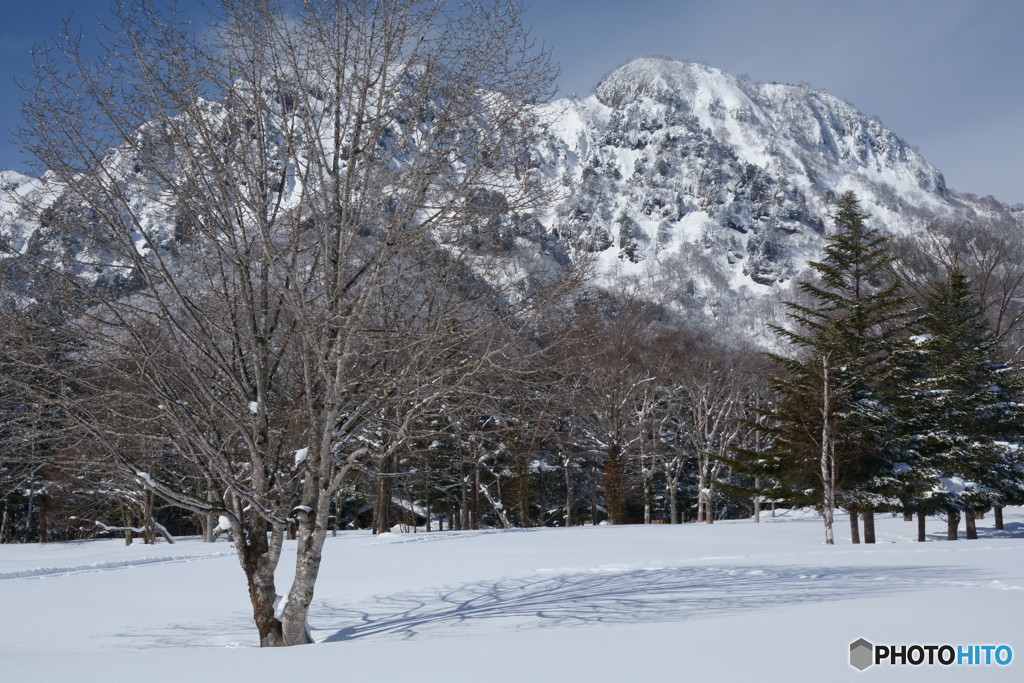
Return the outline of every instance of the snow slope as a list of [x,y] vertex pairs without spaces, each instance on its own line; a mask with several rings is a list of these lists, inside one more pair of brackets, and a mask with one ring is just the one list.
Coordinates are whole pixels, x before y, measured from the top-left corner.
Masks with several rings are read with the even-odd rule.
[[554,681],[692,680],[709,675],[721,681],[859,680],[1020,680],[1020,660],[1005,667],[875,667],[861,674],[847,664],[849,643],[863,636],[873,643],[1008,644],[1024,659],[1019,615],[1024,603],[1024,509],[1008,510],[1006,531],[992,532],[990,517],[979,522],[980,541],[945,542],[943,521],[929,520],[930,543],[912,543],[917,525],[879,515],[877,546],[823,545],[821,522],[811,514],[788,514],[758,525],[746,520],[712,525],[599,527],[371,536],[353,531],[329,540],[311,619],[318,645],[278,650],[258,650],[241,572],[227,542],[124,547],[119,541],[0,547],[0,681],[258,681],[277,680]]
[[541,222],[570,247],[593,254],[595,282],[612,289],[634,282],[657,303],[686,312],[687,316],[747,337],[769,296],[790,297],[788,287],[806,275],[807,262],[820,258],[836,196],[855,191],[871,226],[896,235],[914,234],[934,221],[967,224],[994,222],[1009,230],[1019,230],[1018,218],[996,202],[958,194],[947,188],[942,174],[897,135],[840,98],[804,85],[757,83],[702,64],[647,57],[631,61],[608,74],[588,98],[559,100],[547,107],[554,121],[548,144],[537,149],[537,163],[562,190],[563,198]]
[[[542,106],[539,111],[546,124],[528,163],[532,173],[549,181],[553,202],[541,215],[513,216],[506,230],[509,273],[521,274],[577,259],[593,264],[593,284],[614,290],[636,287],[655,303],[724,334],[761,340],[756,330],[773,321],[772,300],[791,298],[793,284],[821,254],[836,196],[854,190],[872,226],[897,235],[913,234],[930,223],[995,224],[1006,230],[1020,230],[1024,216],[993,200],[961,195],[947,188],[941,173],[892,131],[839,98],[807,86],[755,82],[697,63],[647,57],[634,60],[610,72],[588,97],[563,99]],[[88,249],[51,218],[29,218],[17,205],[24,201],[75,217],[79,200],[63,194],[57,184],[0,171],[0,245],[89,281],[106,280],[120,287],[128,280],[119,260],[105,248]],[[183,239],[174,205],[160,181],[143,170],[128,145],[110,151],[102,163],[121,191],[132,198],[133,221],[126,223],[141,254],[148,249],[138,228],[148,233],[152,244],[173,252]],[[282,205],[295,206],[313,188],[300,183],[302,161],[322,154],[330,136],[323,131],[297,142]],[[278,144],[296,124],[276,101],[266,114],[271,159],[285,152]],[[317,131],[325,107],[309,83],[309,102],[298,110]],[[159,175],[183,173],[191,162],[171,156]],[[14,268],[3,276],[18,290],[33,276]],[[203,102],[200,110],[219,123],[226,109],[216,102]],[[487,121],[467,120],[466,131],[487,130]],[[400,145],[392,149],[400,166],[405,153]],[[136,134],[145,140],[146,126]]]

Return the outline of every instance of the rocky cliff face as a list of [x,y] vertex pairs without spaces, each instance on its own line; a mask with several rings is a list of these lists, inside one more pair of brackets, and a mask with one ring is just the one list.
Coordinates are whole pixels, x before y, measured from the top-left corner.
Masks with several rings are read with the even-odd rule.
[[610,72],[589,98],[558,101],[548,108],[553,121],[551,139],[539,153],[539,162],[564,187],[564,197],[543,223],[574,249],[595,255],[598,280],[610,286],[631,279],[649,283],[651,295],[715,318],[725,310],[749,309],[755,300],[784,289],[818,254],[830,224],[827,218],[833,198],[849,189],[856,192],[864,208],[881,227],[895,233],[914,231],[931,220],[964,218],[973,213],[1007,213],[1000,205],[957,196],[946,188],[942,174],[891,131],[838,98],[805,86],[754,83],[703,65],[644,57]]
[[[947,189],[942,174],[884,126],[835,96],[800,85],[758,84],[703,65],[644,57],[612,71],[586,99],[559,100],[543,108],[550,129],[532,158],[533,172],[545,176],[558,190],[558,199],[545,216],[517,216],[509,221],[510,258],[531,260],[530,254],[541,254],[556,263],[576,256],[595,260],[595,284],[609,288],[634,287],[669,308],[750,334],[752,321],[781,296],[819,252],[831,223],[827,218],[834,197],[853,189],[878,226],[895,233],[911,232],[934,220],[966,220],[987,215],[1020,227],[1022,216],[993,201],[961,196]],[[68,263],[83,261],[70,253],[76,248],[46,225],[28,222],[9,201],[0,201],[0,236],[8,250],[43,250],[54,265],[66,254]],[[40,181],[4,172],[0,183],[9,193],[60,209],[59,191]],[[139,191],[140,211],[154,221],[164,214],[148,208],[144,191]],[[173,242],[176,228],[168,219],[167,242]],[[88,259],[100,264],[102,253]]]

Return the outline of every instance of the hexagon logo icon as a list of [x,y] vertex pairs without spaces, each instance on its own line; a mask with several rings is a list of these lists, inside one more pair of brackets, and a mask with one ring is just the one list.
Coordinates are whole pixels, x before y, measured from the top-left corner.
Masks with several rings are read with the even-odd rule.
[[862,672],[873,664],[873,645],[863,637],[850,644],[850,655],[849,662],[851,666]]

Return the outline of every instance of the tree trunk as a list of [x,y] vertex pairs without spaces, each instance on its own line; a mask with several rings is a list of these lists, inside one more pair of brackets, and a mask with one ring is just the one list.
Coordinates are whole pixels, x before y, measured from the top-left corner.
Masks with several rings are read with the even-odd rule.
[[326,536],[326,528],[327,516],[326,512],[317,513],[305,508],[296,508],[293,513],[298,523],[298,538],[295,576],[288,594],[286,603],[281,613],[281,625],[283,644],[287,646],[309,644],[313,642],[309,632],[308,621],[308,612],[313,598],[315,585],[322,559],[322,551]]
[[833,528],[835,503],[835,486],[834,445],[832,441],[831,427],[830,398],[829,369],[827,356],[822,356],[823,370],[823,382],[822,415],[823,419],[821,441],[821,460],[820,464],[823,487],[823,498],[822,515],[825,528],[825,543],[833,546],[834,542]]
[[1003,506],[994,506],[994,526],[995,530],[1004,530],[1003,515]]
[[625,476],[619,444],[613,443],[609,448],[606,456],[604,478],[606,504],[608,512],[608,519],[611,524],[622,524],[625,519]]
[[[433,512],[432,509],[432,500],[430,494],[429,474],[425,481],[424,494],[424,502],[426,521],[426,532],[432,532],[432,527]],[[335,521],[332,536],[337,536],[337,516],[335,516]]]
[[565,509],[565,513],[564,518],[566,527],[570,527],[574,525],[573,512],[574,503],[571,470],[571,461],[563,457],[563,472],[566,490]]
[[714,522],[715,516],[715,512],[713,506],[713,484],[709,483],[707,488],[707,492],[705,500],[706,511],[705,514],[705,519],[706,523],[711,524]]
[[670,520],[670,524],[680,524],[680,519],[678,503],[678,477],[669,480],[669,488]]
[[[488,486],[484,485],[480,485],[479,490],[490,505],[494,512],[497,516],[503,528],[508,529],[512,527],[500,496],[500,486],[498,486],[498,496],[492,495]],[[416,528],[414,525],[414,534]]]
[[397,454],[393,455],[389,453],[380,459],[379,472],[382,476],[377,477],[373,514],[372,531],[374,535],[389,532],[395,522],[392,511],[393,505],[393,479],[390,475],[397,471]]
[[703,467],[700,467],[698,477],[697,496],[697,522],[701,523],[705,521],[706,508],[705,503],[705,491],[706,481]]
[[969,540],[974,540],[978,539],[976,524],[976,518],[974,510],[968,510],[965,512],[966,538]]
[[458,512],[457,527],[458,530],[465,530],[469,528],[469,475],[466,474],[465,463],[464,459],[460,457],[460,508]]
[[860,544],[861,542],[859,527],[859,519],[857,510],[854,508],[848,508],[849,519],[851,531],[851,544]]
[[515,494],[517,501],[517,506],[519,511],[520,523],[521,527],[529,527],[533,526],[530,516],[530,495],[531,491],[530,486],[531,481],[528,475],[528,470],[524,462],[520,465],[517,465],[517,470],[515,488]]
[[958,540],[958,528],[960,517],[959,511],[951,509],[947,513],[947,540],[955,541]]
[[[752,501],[754,512],[754,519],[755,523],[760,523],[760,518],[761,498],[759,493],[754,495]],[[760,478],[755,476],[755,490],[760,491]]]
[[211,514],[195,513],[194,517],[196,521],[200,526],[201,530],[201,534],[204,543],[212,542],[213,531],[212,516]]
[[917,516],[918,542],[926,542],[926,515],[922,512],[918,510]]
[[478,459],[474,457],[472,475],[472,483],[470,501],[471,508],[470,511],[470,528],[477,531],[480,527],[480,468]]
[[[200,516],[203,527],[203,541],[206,543],[212,543],[216,539],[215,530],[218,525],[219,521],[211,511]],[[212,506],[216,501],[216,495],[213,489],[213,483],[207,478],[206,483],[207,490],[206,497],[207,502]]]
[[862,514],[864,530],[864,544],[874,544],[876,541],[874,519],[874,510],[870,508],[861,513]]
[[48,496],[43,495],[38,497],[38,509],[37,513],[38,523],[38,540],[40,544],[45,544],[48,540]]
[[650,525],[652,521],[652,501],[651,480],[648,474],[645,472],[643,479],[644,520],[644,525]]
[[275,613],[276,592],[275,577],[276,566],[280,556],[280,548],[284,534],[283,528],[271,529],[269,543],[264,521],[257,519],[249,521],[249,528],[243,529],[239,524],[233,524],[232,529],[235,540],[235,548],[247,580],[254,621],[258,632],[261,647],[277,647],[285,644],[282,632],[282,625]]
[[151,489],[144,490],[143,531],[143,540],[145,545],[151,545],[155,544],[156,533],[154,515],[154,503],[155,505],[154,495]]
[[246,577],[249,589],[250,599],[253,609],[253,615],[259,636],[260,647],[279,647],[284,645],[281,626],[281,622],[275,617],[275,602],[277,598],[273,575],[264,569],[255,569]]
[[132,518],[127,508],[122,507],[121,512],[121,516],[125,545],[129,546],[133,544]]
[[5,544],[9,542],[10,530],[10,524],[9,505],[7,500],[5,498],[2,517],[2,521],[0,521],[0,544]]

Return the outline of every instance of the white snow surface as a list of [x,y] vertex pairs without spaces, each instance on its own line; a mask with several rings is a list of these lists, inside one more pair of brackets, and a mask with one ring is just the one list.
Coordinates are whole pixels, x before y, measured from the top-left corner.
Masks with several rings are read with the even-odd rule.
[[[904,680],[1020,680],[1020,660],[1007,667],[874,667],[861,674],[848,665],[848,645],[858,638],[893,644],[1008,644],[1024,659],[1020,613],[1024,603],[1024,510],[1007,509],[1005,531],[994,532],[991,517],[979,521],[980,540],[946,542],[944,520],[928,519],[929,542],[915,543],[916,524],[879,514],[876,545],[850,545],[846,517],[837,518],[837,546],[824,546],[821,520],[806,512],[710,525],[607,526],[554,529],[373,535],[348,531],[328,540],[310,621],[318,643],[310,647],[258,650],[241,569],[227,541],[125,546],[121,540],[0,546],[0,604],[6,617],[0,624],[0,681],[231,681],[308,680],[524,681],[745,680],[772,681]],[[288,575],[295,542],[286,547],[281,574]]]

